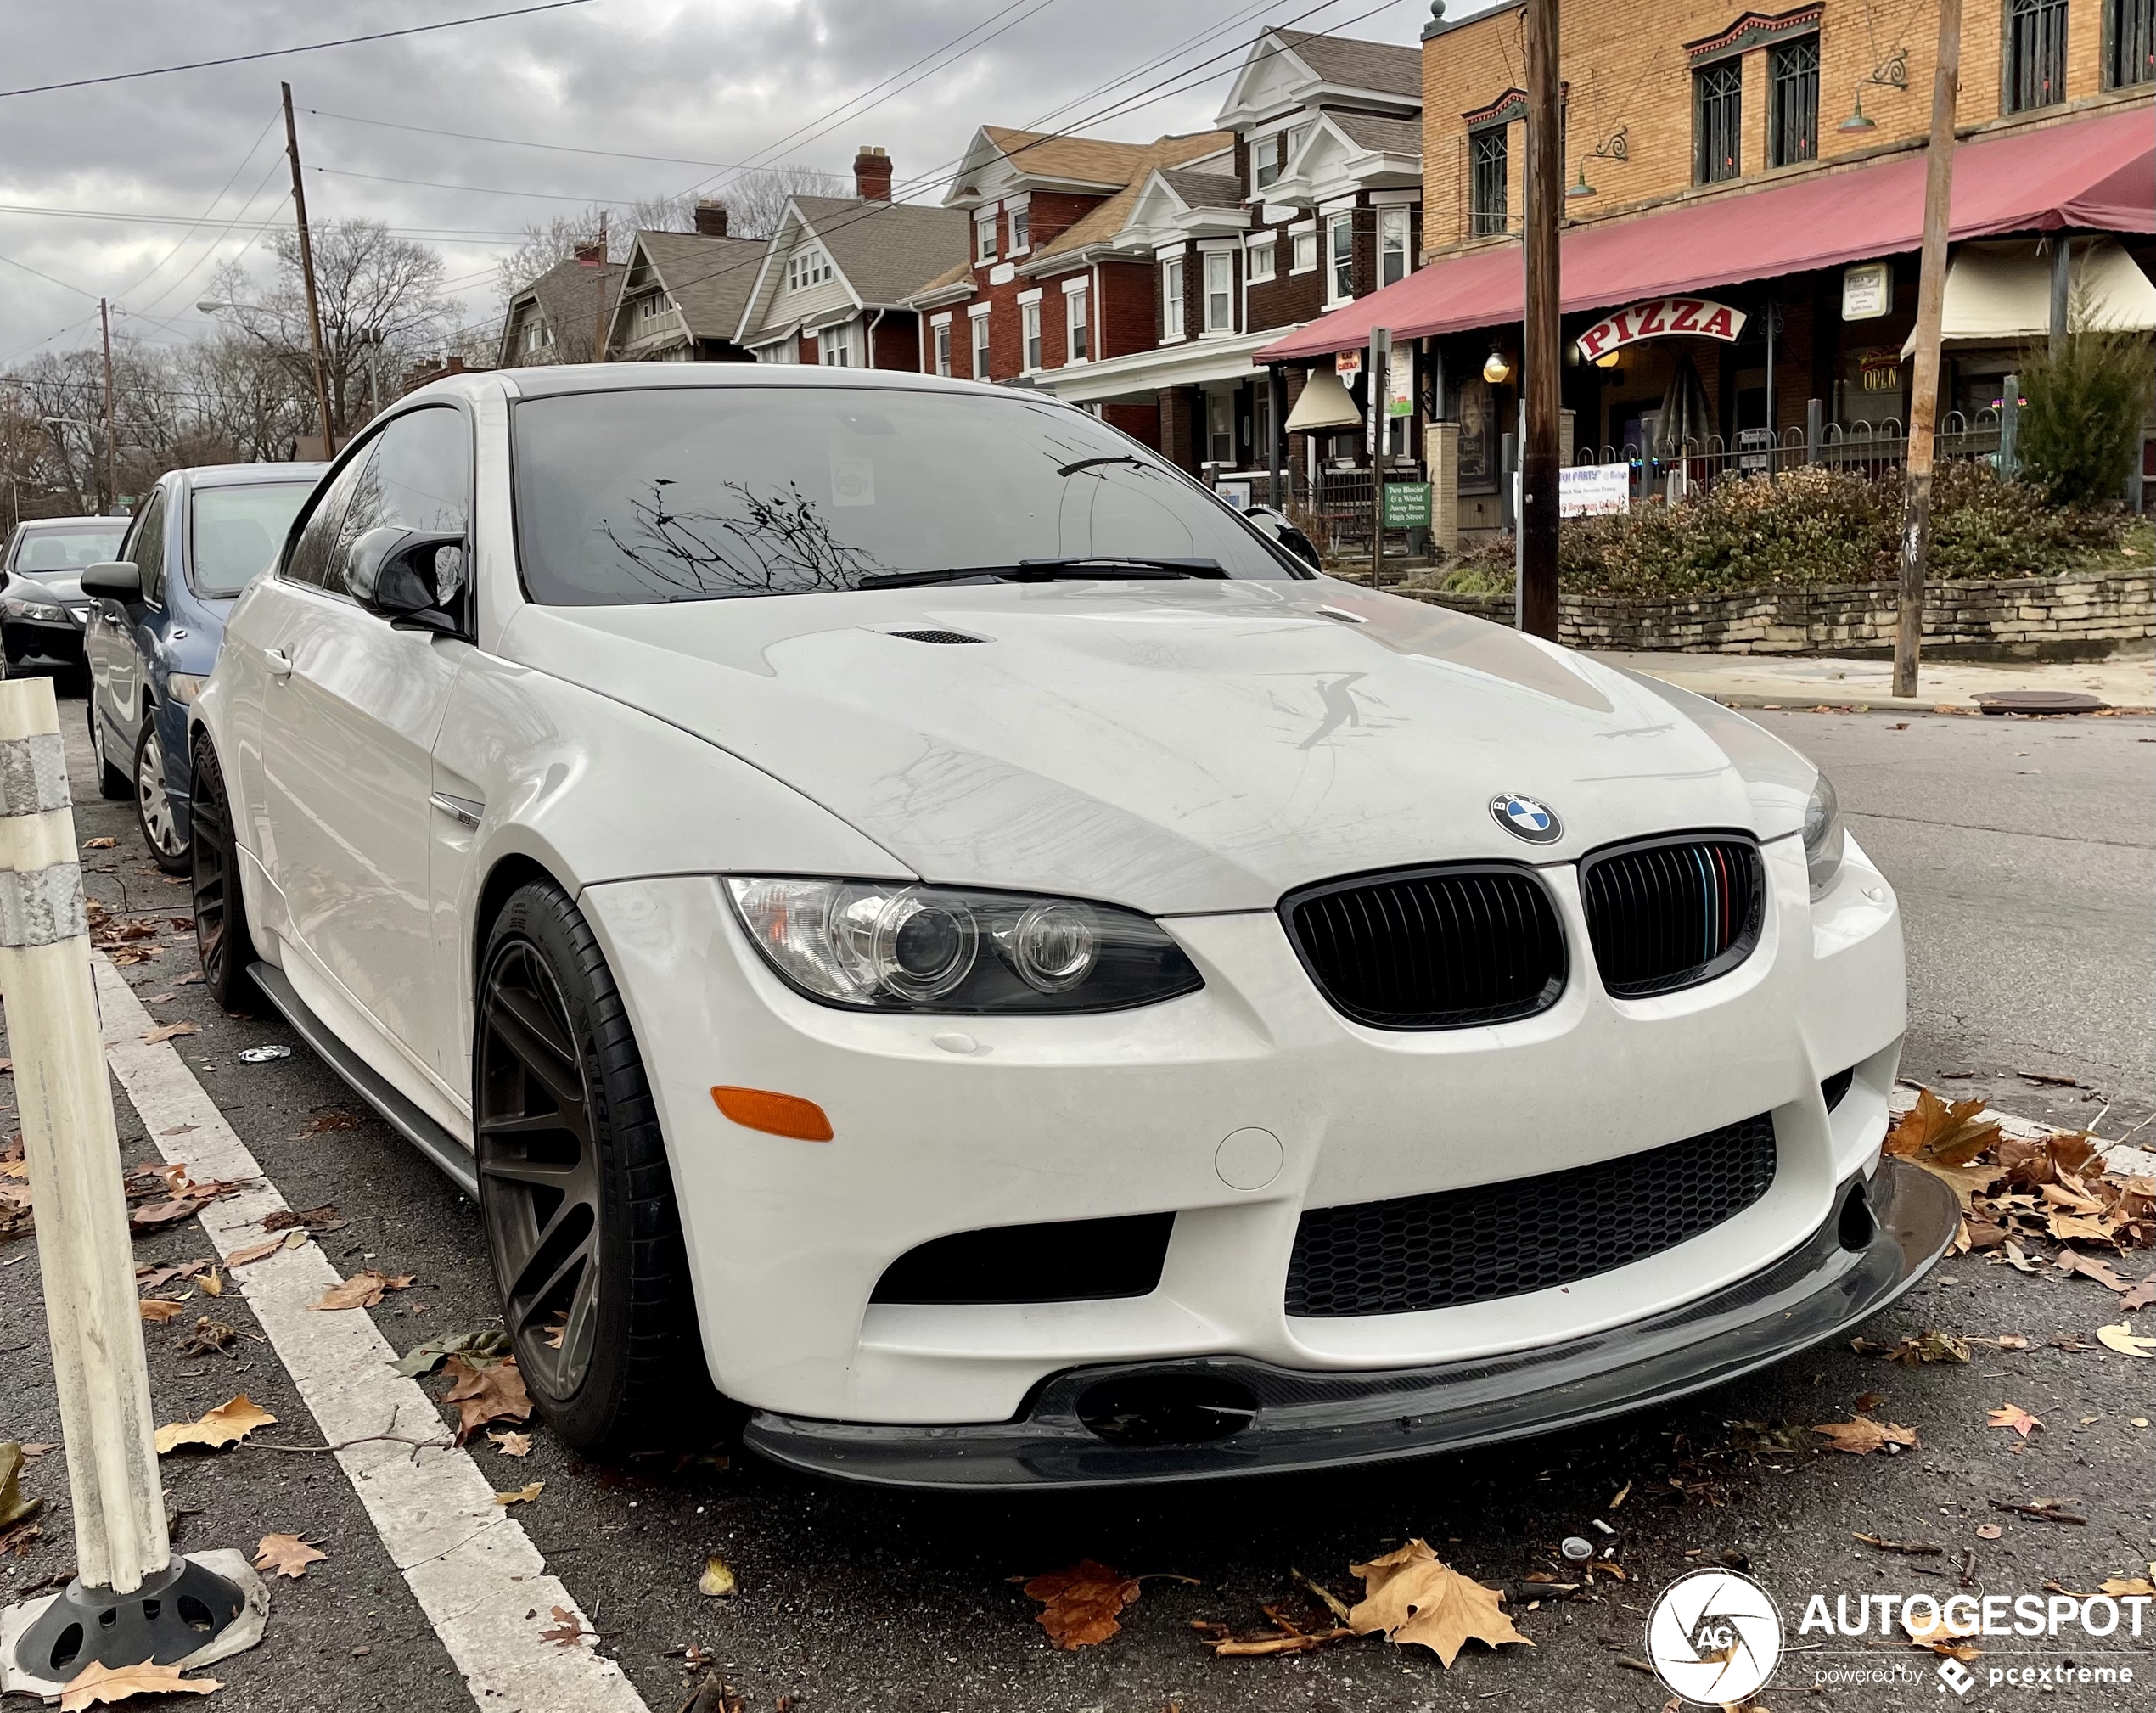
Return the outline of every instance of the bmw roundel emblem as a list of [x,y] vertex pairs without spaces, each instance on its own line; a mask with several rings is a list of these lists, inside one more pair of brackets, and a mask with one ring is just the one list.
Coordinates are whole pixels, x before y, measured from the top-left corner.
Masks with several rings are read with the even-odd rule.
[[1508,831],[1529,842],[1546,845],[1561,837],[1562,825],[1555,812],[1538,799],[1515,793],[1505,793],[1492,798],[1490,807],[1494,818]]

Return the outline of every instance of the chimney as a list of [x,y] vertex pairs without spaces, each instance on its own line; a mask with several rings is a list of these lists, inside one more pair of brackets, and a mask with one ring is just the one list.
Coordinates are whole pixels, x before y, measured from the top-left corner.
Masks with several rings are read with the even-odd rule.
[[580,266],[592,267],[603,266],[606,260],[604,247],[598,243],[594,242],[576,245],[573,252],[574,259]]
[[885,150],[879,147],[864,145],[860,148],[854,164],[857,194],[861,199],[885,202],[891,201],[893,169]]
[[693,216],[694,230],[698,234],[721,238],[727,236],[728,209],[723,201],[700,198],[695,205]]

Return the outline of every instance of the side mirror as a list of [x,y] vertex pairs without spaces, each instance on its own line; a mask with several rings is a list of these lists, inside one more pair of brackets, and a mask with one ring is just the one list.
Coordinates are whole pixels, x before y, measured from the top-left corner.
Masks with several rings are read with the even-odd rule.
[[124,561],[96,563],[83,569],[79,581],[84,593],[93,597],[115,600],[127,604],[140,604],[143,598],[141,569],[134,563]]
[[458,627],[446,610],[463,590],[465,538],[462,533],[414,531],[385,525],[367,531],[353,543],[345,570],[346,587],[357,605],[401,626],[455,635]]
[[1254,505],[1244,509],[1244,515],[1247,520],[1273,539],[1279,546],[1305,564],[1310,569],[1322,572],[1322,558],[1306,534],[1292,524],[1285,515],[1274,508]]

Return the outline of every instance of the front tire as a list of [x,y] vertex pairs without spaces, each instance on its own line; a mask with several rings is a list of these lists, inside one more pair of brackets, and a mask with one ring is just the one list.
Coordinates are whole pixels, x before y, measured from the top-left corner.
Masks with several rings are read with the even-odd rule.
[[141,834],[155,862],[166,873],[177,875],[192,873],[191,840],[182,834],[168,787],[166,757],[154,710],[145,711],[134,757],[132,789]]
[[573,1447],[598,1455],[618,1455],[678,1438],[684,1425],[711,1414],[669,1165],[648,1082],[622,1002],[594,936],[565,891],[550,881],[534,881],[513,893],[492,924],[482,962],[475,1019],[474,1113],[480,1206],[513,1348],[531,1396],[555,1431]]
[[251,1013],[260,1008],[260,995],[248,970],[255,954],[246,914],[234,819],[215,751],[205,740],[195,750],[192,782],[192,890],[198,952],[206,989],[227,1012]]
[[104,727],[98,716],[93,689],[87,712],[90,738],[98,772],[100,795],[107,800],[124,800],[134,795],[133,783],[126,769],[115,765],[109,756]]

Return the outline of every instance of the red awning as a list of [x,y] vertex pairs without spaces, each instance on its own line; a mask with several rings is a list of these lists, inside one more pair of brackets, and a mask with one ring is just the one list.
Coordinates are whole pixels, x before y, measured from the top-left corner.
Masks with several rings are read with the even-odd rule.
[[[1629,218],[1579,226],[1561,233],[1562,308],[1566,312],[1595,309],[1911,251],[1920,248],[1927,157],[1920,151],[1867,166]],[[1951,237],[1960,239],[2063,228],[2156,233],[2156,126],[2146,104],[2132,110],[1958,146],[1955,160]],[[1509,244],[1432,264],[1391,286],[1328,315],[1257,352],[1257,362],[1314,357],[1365,345],[1371,327],[1386,326],[1398,340],[1518,323],[1523,312],[1520,250]]]

